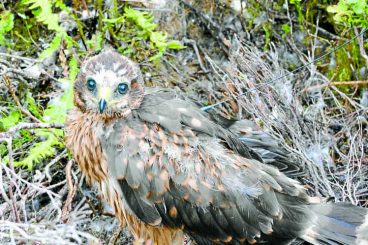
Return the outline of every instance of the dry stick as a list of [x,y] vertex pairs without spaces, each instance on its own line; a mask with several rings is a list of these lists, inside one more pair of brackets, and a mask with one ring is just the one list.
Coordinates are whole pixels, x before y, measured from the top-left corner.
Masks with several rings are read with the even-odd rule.
[[45,174],[47,178],[48,183],[51,183],[52,178],[49,171],[51,166],[58,162],[60,160],[65,156],[66,156],[67,151],[65,148],[60,154],[46,165],[45,170]]
[[39,60],[26,57],[19,56],[6,53],[0,53],[0,56],[8,57],[16,59],[30,61],[36,63],[41,63],[41,61]]
[[9,73],[13,73],[19,75],[23,77],[27,77],[27,76],[22,70],[18,69],[10,68],[11,64],[7,61],[0,59],[0,64],[5,65],[1,67],[3,69],[0,74],[1,76],[5,76],[5,74]]
[[[9,197],[10,197],[12,201],[13,211],[17,222],[20,222],[20,217],[17,208],[16,201],[15,197],[13,193],[13,187],[16,186],[17,183],[15,178],[14,175],[13,175],[10,182],[9,191]],[[12,138],[9,138],[7,144],[8,151],[9,157],[9,165],[11,170],[15,175],[15,171],[13,163],[13,155],[12,142]]]
[[[25,108],[24,108],[20,102],[20,101],[16,95],[16,94],[9,80],[9,77],[6,75],[2,75],[4,81],[7,87],[10,92],[13,99],[16,103],[18,108],[22,111],[21,112],[27,116],[28,116],[34,121],[39,122],[37,123],[42,123],[42,121],[37,118],[30,112]],[[59,141],[62,141],[62,139],[58,136],[51,130],[49,128],[49,132],[55,136]],[[24,73],[23,76],[25,76]]]
[[344,93],[339,90],[335,85],[331,85],[330,87],[339,94],[342,98],[346,99],[346,101],[347,101],[354,107],[362,108],[362,106],[361,105],[350,98]]
[[21,111],[24,114],[30,117],[33,121],[41,123],[42,121],[37,118],[30,112],[25,108],[23,107],[15,93],[14,89],[11,85],[9,77],[6,75],[4,75],[3,78],[8,89],[11,95],[17,106]]
[[[4,71],[0,73],[0,75],[4,76],[4,75],[8,73],[13,73],[21,76],[21,77],[17,77],[22,80],[24,78],[22,77],[28,78],[30,77],[26,74],[26,73],[19,69],[10,68],[10,63],[4,60],[1,60],[0,58],[0,63],[5,65]],[[42,74],[44,74],[48,76],[51,79],[57,82],[58,82],[58,79],[57,79],[53,76],[43,69],[42,70]],[[1,52],[0,55],[1,56],[2,56]],[[12,57],[11,55],[8,56]],[[19,58],[21,58],[20,56]]]
[[[14,169],[13,160],[12,139],[15,133],[22,129],[29,128],[27,129],[34,128],[62,128],[64,124],[57,124],[37,123],[21,123],[11,128],[6,132],[0,133],[0,141],[4,141],[7,142],[8,151],[9,159],[9,169],[11,173],[11,182],[9,188],[9,199],[7,196],[4,189],[0,187],[0,191],[4,199],[9,203],[12,208],[15,217],[17,222],[20,222],[20,217],[16,207],[16,202],[15,197],[13,193],[13,188],[16,184],[17,176]],[[1,179],[1,184],[2,182],[2,177]]]
[[61,129],[64,128],[64,124],[60,123],[20,123],[15,126],[11,127],[8,131],[0,133],[0,140],[3,139],[11,138],[15,135],[14,134],[23,129],[29,129],[44,128],[48,129],[49,128]]
[[60,195],[57,194],[49,190],[48,188],[40,187],[36,184],[29,182],[12,172],[9,170],[12,170],[5,165],[0,165],[1,167],[5,169],[5,171],[10,171],[10,172],[14,177],[15,178],[19,181],[29,186],[42,193],[46,193],[50,198],[55,197],[60,199]]
[[[64,124],[59,124],[53,123],[55,124],[41,123],[21,123],[11,128],[6,132],[2,133],[0,133],[0,141],[5,141],[7,142],[9,158],[9,163],[10,171],[12,176],[11,180],[11,184],[9,188],[9,197],[12,199],[13,203],[12,205],[14,214],[18,223],[20,220],[18,212],[16,208],[16,201],[12,191],[12,189],[16,184],[16,179],[20,180],[22,181],[23,180],[16,175],[13,163],[12,139],[15,133],[22,129],[39,128],[63,128]],[[3,190],[0,191],[3,195],[5,198]]]
[[[360,55],[365,59],[367,67],[368,65],[368,56],[365,50],[364,45],[364,38],[365,37],[361,36],[360,37],[359,36],[357,40],[358,42],[360,51]],[[357,27],[353,27],[355,35],[357,35],[358,37],[359,33]]]
[[331,82],[330,85],[353,85],[364,84],[362,85],[368,84],[368,80],[359,80],[357,81],[345,81]]
[[199,63],[200,67],[203,71],[204,73],[208,73],[209,72],[203,64],[202,59],[200,55],[198,47],[195,40],[191,39],[184,38],[184,40],[183,38],[184,43],[188,43],[188,44],[192,45],[193,48],[197,57],[197,59]]
[[[3,198],[8,205],[12,208],[14,215],[15,213],[13,207],[12,202],[7,195],[7,194],[4,188],[3,177],[2,173],[3,171],[3,167],[2,169],[3,164],[1,160],[1,155],[0,157],[0,193]],[[9,145],[9,139],[1,139],[0,137],[0,142],[3,141],[8,143]]]
[[325,87],[329,87],[339,85],[368,85],[368,80],[360,80],[356,81],[345,81],[329,82],[322,84],[309,87],[302,90],[301,93],[304,93],[313,90]]
[[67,164],[66,168],[65,169],[68,189],[68,193],[67,198],[64,205],[62,210],[62,214],[61,218],[63,223],[66,223],[68,218],[67,218],[70,208],[72,201],[76,192],[76,184],[73,184],[72,176],[71,171],[72,173],[71,169],[73,164],[73,162],[71,159]]
[[90,13],[87,5],[85,0],[83,0],[81,1],[84,8],[88,13],[89,16],[90,14]]
[[213,19],[210,16],[206,15],[201,11],[196,8],[186,0],[179,0],[184,6],[188,8],[198,16],[200,20],[204,25],[210,33],[212,37],[216,39],[220,45],[221,48],[228,57],[230,54],[229,49],[231,45],[230,41],[227,39],[223,33],[221,26]]

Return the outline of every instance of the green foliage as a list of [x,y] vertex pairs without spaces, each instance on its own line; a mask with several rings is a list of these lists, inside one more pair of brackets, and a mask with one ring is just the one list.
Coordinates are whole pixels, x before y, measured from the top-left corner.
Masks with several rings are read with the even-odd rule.
[[10,111],[8,115],[4,114],[6,113],[1,113],[0,122],[0,132],[2,131],[6,131],[6,130],[20,122],[21,118],[21,114],[19,111],[19,110],[14,109]]
[[14,14],[13,14],[9,11],[3,12],[5,13],[0,14],[0,45],[4,45],[6,44],[5,37],[6,33],[10,32],[13,28],[14,24]]
[[36,117],[39,119],[43,118],[42,117],[41,113],[42,113],[33,97],[32,97],[30,93],[27,93],[26,96],[26,101],[28,110]]
[[[167,34],[156,30],[157,24],[153,23],[154,18],[152,14],[147,12],[139,11],[129,7],[125,7],[122,15],[118,16],[115,9],[113,16],[116,18],[106,18],[102,20],[105,25],[102,31],[108,30],[112,34],[114,38],[123,42],[121,45],[116,45],[119,51],[127,55],[133,54],[137,50],[145,48],[144,41],[148,41],[149,43],[148,50],[150,58],[148,59],[151,61],[157,61],[164,53],[168,49],[181,49],[185,47],[178,42],[173,40],[169,41],[167,39]],[[125,30],[120,32],[113,30],[116,26],[120,26],[119,30]]]
[[[5,131],[14,126],[18,123],[21,122],[22,118],[20,111],[16,109],[12,109],[9,113],[4,113],[0,111],[0,132]],[[1,142],[0,145],[0,156],[3,156],[7,154],[7,147],[5,142]],[[19,140],[12,143],[16,143],[18,146],[22,144],[23,142],[24,141],[20,142]],[[14,108],[14,105],[11,105],[11,108]]]
[[301,0],[290,0],[290,4],[294,5],[298,15],[298,21],[300,25],[301,28],[303,28],[304,16],[301,4]]
[[88,47],[88,48],[93,50],[98,51],[102,50],[103,46],[103,37],[102,33],[98,32],[98,33],[92,35],[92,37],[89,41],[88,39],[86,43]]
[[29,155],[20,161],[14,163],[14,166],[18,166],[27,167],[28,170],[32,170],[34,165],[35,164],[40,162],[46,158],[54,155],[56,151],[55,150],[55,146],[61,147],[63,146],[62,142],[61,144],[56,137],[48,135],[48,138],[44,141],[39,142],[34,144],[32,148],[29,151]]
[[59,33],[55,35],[55,36],[50,43],[48,47],[44,50],[43,50],[39,56],[40,59],[42,60],[48,57],[49,57],[54,54],[54,52],[58,50],[62,41],[62,39],[63,33]]
[[176,41],[173,41],[167,42],[167,34],[163,32],[152,32],[150,35],[150,40],[152,45],[158,49],[158,53],[150,58],[151,59],[148,60],[153,61],[157,60],[162,57],[167,48],[172,49],[181,49],[185,47]]
[[32,12],[38,22],[43,24],[47,26],[48,30],[55,31],[55,36],[51,42],[50,41],[49,47],[42,51],[38,58],[43,59],[51,56],[54,52],[58,50],[63,38],[67,36],[66,32],[59,24],[59,15],[53,12],[53,7],[58,7],[64,11],[69,12],[68,8],[63,4],[61,0],[56,1],[42,0],[22,0],[22,4],[26,5]]
[[[73,95],[73,83],[79,71],[77,61],[74,57],[69,60],[69,74],[68,79],[62,79],[58,80],[64,85],[62,85],[65,89],[61,96],[55,98],[48,103],[48,107],[43,111],[42,121],[51,123],[54,122],[63,123],[66,118],[67,110],[71,109],[73,105],[72,101]],[[63,131],[59,129],[47,130],[43,129],[35,130],[35,137],[47,138],[46,140],[33,144],[32,148],[29,150],[29,154],[18,162],[14,162],[15,166],[27,167],[30,171],[34,165],[40,162],[46,158],[55,155],[55,147],[60,147],[60,148],[64,146],[62,141],[60,141],[63,135]]]
[[[53,1],[45,0],[23,0],[22,3],[26,5],[28,5],[28,9],[32,10],[32,12],[36,18],[38,22],[45,24],[48,28],[49,30],[53,30],[58,32],[64,30],[60,27],[59,22],[59,16],[52,11],[53,5]],[[60,3],[59,1],[59,5],[60,7]]]
[[285,38],[285,36],[291,32],[291,28],[290,28],[289,24],[283,24],[282,27],[282,29],[284,33],[282,35],[283,38]]
[[150,35],[155,29],[157,25],[153,23],[154,18],[153,15],[147,12],[143,12],[135,10],[129,7],[125,7],[124,12],[125,10],[125,12],[124,16],[128,19],[134,21],[137,26],[141,29],[141,33],[140,35],[144,38],[146,38],[150,36]]
[[[31,10],[35,20],[35,22],[23,13],[19,12],[18,16],[22,19],[33,23],[27,25],[27,28],[36,26],[36,22],[46,26],[48,31],[54,32],[54,37],[47,48],[43,50],[39,56],[40,60],[46,58],[52,55],[55,51],[59,50],[61,44],[64,40],[68,47],[72,47],[74,43],[59,24],[59,16],[52,11],[56,7],[64,11],[68,11],[65,5],[59,0],[55,1],[41,0],[23,0],[21,4]],[[31,145],[27,151],[27,155],[14,162],[15,166],[27,167],[30,171],[33,166],[46,158],[54,155],[56,147],[63,147],[62,137],[63,135],[63,130],[34,130],[33,136],[24,130],[20,132],[21,138],[13,139],[13,147],[17,148],[30,141],[40,141]],[[47,122],[58,122],[63,123],[66,116],[66,111],[72,107],[72,84],[76,76],[78,68],[76,60],[72,58],[69,63],[70,68],[69,79],[60,79],[60,83],[64,83],[65,91],[59,96],[50,101],[44,111],[36,103],[33,97],[28,93],[26,94],[25,103],[28,110],[36,117],[42,121]],[[21,115],[18,110],[12,110],[8,115],[0,120],[0,124],[4,130],[22,121]],[[8,31],[13,28],[13,24],[8,24],[3,29]],[[1,145],[0,154],[4,156],[4,145]],[[32,41],[31,33],[29,42],[25,36],[21,37],[29,43]],[[13,23],[13,15],[10,23]]]
[[334,14],[334,20],[339,23],[345,25],[349,27],[355,26],[364,27],[368,27],[368,18],[367,20],[368,12],[368,5],[367,0],[340,0],[336,5],[328,6],[327,11]]
[[264,26],[263,24],[263,28],[265,32],[265,44],[263,48],[265,50],[267,50],[268,46],[269,48],[271,34],[271,30],[272,30],[271,26],[269,22],[267,22]]
[[[368,21],[367,17],[368,13],[368,4],[367,0],[339,0],[337,4],[328,6],[327,11],[333,14],[333,23],[336,30],[341,30],[347,38],[351,38],[355,36],[355,34],[351,27],[368,28]],[[360,78],[360,74],[354,75],[354,70],[359,70],[366,65],[364,58],[362,58],[357,41],[355,40],[348,44],[342,49],[335,52],[336,60],[336,68],[328,72],[329,76],[334,78],[339,81],[345,81]],[[339,87],[340,90],[348,93],[351,87],[344,85]]]

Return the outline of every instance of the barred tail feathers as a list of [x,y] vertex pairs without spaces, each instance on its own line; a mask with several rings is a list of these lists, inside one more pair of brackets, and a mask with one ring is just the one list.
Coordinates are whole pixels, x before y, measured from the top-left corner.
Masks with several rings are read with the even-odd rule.
[[364,230],[368,232],[368,218],[364,218],[367,216],[367,209],[355,206],[351,204],[343,203],[332,203],[330,204],[315,204],[310,206],[315,216],[311,226],[305,230],[305,233],[300,237],[306,241],[313,244],[342,244],[351,245],[355,244],[364,245],[368,245],[368,241],[363,239],[368,237],[368,234],[363,234]]

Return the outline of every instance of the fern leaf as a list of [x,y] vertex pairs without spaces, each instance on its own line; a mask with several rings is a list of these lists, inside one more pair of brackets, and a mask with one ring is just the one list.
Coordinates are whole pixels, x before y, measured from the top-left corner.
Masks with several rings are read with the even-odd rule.
[[142,12],[137,10],[131,9],[133,8],[126,7],[124,10],[124,16],[129,19],[135,22],[138,27],[139,27],[143,30],[148,34],[153,31],[157,26],[157,24],[154,24],[153,21],[154,18],[153,15],[147,12]]
[[2,14],[0,14],[0,45],[4,45],[6,43],[5,40],[5,34],[13,29],[14,23],[14,16],[11,12],[7,11]]
[[39,108],[36,104],[35,100],[34,99],[29,92],[28,94],[27,92],[26,97],[27,107],[32,114],[39,119],[43,116],[41,114]]
[[53,156],[55,153],[55,146],[60,147],[64,146],[62,145],[54,135],[49,132],[48,131],[49,134],[47,140],[34,144],[32,148],[30,150],[28,156],[21,160],[22,161],[16,162],[13,164],[16,166],[20,166],[27,167],[28,170],[32,170],[34,165],[40,162],[45,158]]
[[[65,121],[67,112],[73,105],[73,83],[79,71],[78,67],[78,63],[76,58],[72,57],[69,62],[69,74],[68,79],[59,79],[61,86],[64,90],[61,96],[59,96],[50,101],[47,108],[43,113],[43,120],[46,122],[58,122],[62,123]],[[27,167],[30,171],[36,163],[37,164],[41,162],[46,158],[50,157],[54,155],[56,151],[55,150],[56,147],[63,147],[63,142],[60,142],[58,138],[63,136],[63,130],[56,130],[56,129],[51,132],[47,130],[40,129],[35,131],[35,136],[47,139],[33,145],[29,152],[28,156],[18,162],[14,163],[17,166]]]
[[50,30],[54,30],[60,32],[65,32],[65,31],[59,24],[59,19],[58,15],[53,13],[52,10],[53,4],[52,6],[52,1],[46,0],[24,0],[21,2],[25,5],[29,5],[28,6],[29,9],[33,10],[32,12],[35,16],[38,22],[40,22],[46,25],[47,25],[48,29]]
[[39,56],[39,59],[43,60],[44,59],[51,56],[60,48],[60,44],[62,40],[63,33],[58,33],[53,39],[49,45],[49,47],[44,50]]
[[3,131],[5,131],[11,127],[16,125],[21,119],[21,113],[17,110],[14,110],[10,111],[9,115],[3,117],[3,115],[0,119],[0,132]]

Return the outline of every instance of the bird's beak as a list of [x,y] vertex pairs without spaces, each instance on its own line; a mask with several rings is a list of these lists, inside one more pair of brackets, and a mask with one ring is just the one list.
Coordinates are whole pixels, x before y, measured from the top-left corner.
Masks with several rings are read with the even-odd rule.
[[100,99],[98,103],[99,107],[100,114],[101,112],[102,114],[107,106],[107,101],[104,99]]
[[110,99],[112,92],[111,94],[111,89],[108,87],[103,87],[99,89],[99,92],[98,97],[100,98],[98,104],[100,113],[103,113],[107,106]]

